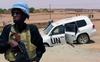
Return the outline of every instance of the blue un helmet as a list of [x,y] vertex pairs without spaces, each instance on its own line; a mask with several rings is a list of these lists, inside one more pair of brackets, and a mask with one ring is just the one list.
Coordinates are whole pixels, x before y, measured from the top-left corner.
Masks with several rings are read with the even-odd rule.
[[17,1],[19,2],[16,2],[13,6],[11,10],[11,16],[12,14],[13,9],[17,8],[20,9],[21,9],[21,11],[28,15],[27,19],[28,18],[29,19],[29,10],[28,6],[25,2],[21,1]]

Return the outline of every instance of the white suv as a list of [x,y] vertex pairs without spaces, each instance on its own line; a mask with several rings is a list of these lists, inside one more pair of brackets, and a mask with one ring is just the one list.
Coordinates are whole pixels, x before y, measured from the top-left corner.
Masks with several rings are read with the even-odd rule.
[[43,42],[45,45],[46,46],[53,46],[67,43],[67,42],[71,44],[75,42],[76,40],[77,42],[78,43],[83,44],[88,42],[90,39],[90,37],[94,36],[96,33],[95,24],[94,26],[90,19],[86,16],[78,16],[74,17],[68,18],[54,22],[49,25],[43,30],[44,34],[43,36],[42,34],[43,38]]

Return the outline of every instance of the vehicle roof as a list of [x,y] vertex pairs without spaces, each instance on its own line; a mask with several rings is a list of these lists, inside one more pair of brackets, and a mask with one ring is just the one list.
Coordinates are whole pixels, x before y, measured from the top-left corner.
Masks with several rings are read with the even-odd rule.
[[72,22],[78,20],[76,21],[81,20],[89,17],[85,16],[75,16],[77,17],[72,17],[64,19],[57,21],[53,22],[52,25],[55,26],[60,25],[65,23]]

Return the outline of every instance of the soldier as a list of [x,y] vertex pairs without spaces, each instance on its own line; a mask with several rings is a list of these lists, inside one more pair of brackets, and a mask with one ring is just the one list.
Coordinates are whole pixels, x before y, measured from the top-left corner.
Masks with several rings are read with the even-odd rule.
[[[13,34],[12,32],[11,34],[11,31],[14,32],[17,32],[19,36],[21,41],[24,43],[29,57],[32,62],[39,62],[40,60],[40,59],[45,51],[45,46],[44,48],[43,40],[41,36],[38,31],[38,28],[34,25],[30,25],[25,23],[26,18],[29,19],[29,9],[26,3],[22,1],[17,1],[19,2],[16,2],[13,6],[11,10],[11,14],[13,18],[13,22],[14,22],[13,26],[10,24],[5,26],[0,36],[0,45],[2,45],[2,49],[1,47],[0,50],[3,50],[0,52],[4,53],[5,59],[11,62],[14,62],[19,55],[20,57],[20,53],[17,51],[13,52],[12,50],[14,49],[18,49],[18,45],[19,46],[16,40],[15,39],[14,35]],[[16,53],[18,54],[15,54]]]

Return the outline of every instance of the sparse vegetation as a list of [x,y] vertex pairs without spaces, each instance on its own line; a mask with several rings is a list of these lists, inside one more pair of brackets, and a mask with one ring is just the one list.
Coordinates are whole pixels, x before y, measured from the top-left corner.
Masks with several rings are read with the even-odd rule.
[[[91,11],[93,11],[100,12],[100,9],[69,9],[65,8],[67,9],[51,9],[52,14],[54,12],[52,11],[59,10],[60,12],[67,11],[65,12],[69,11],[82,12],[84,13],[85,11],[85,13]],[[32,7],[30,7],[29,10],[30,13],[34,13],[32,12],[37,13],[44,12],[42,13],[47,12],[51,12],[46,8],[41,8],[43,9],[39,8],[41,9],[36,9]],[[7,14],[5,13],[9,14],[11,10],[11,8],[7,9],[4,9],[0,8],[0,13],[2,13]]]
[[5,11],[1,8],[0,9],[0,13],[3,12]]
[[41,11],[49,11],[47,10],[49,9],[45,8]]
[[11,8],[9,8],[8,11],[11,11]]
[[100,12],[100,10],[97,11]]
[[31,7],[30,9],[29,7],[29,12],[32,13],[33,13],[34,10],[35,12],[35,8]]

